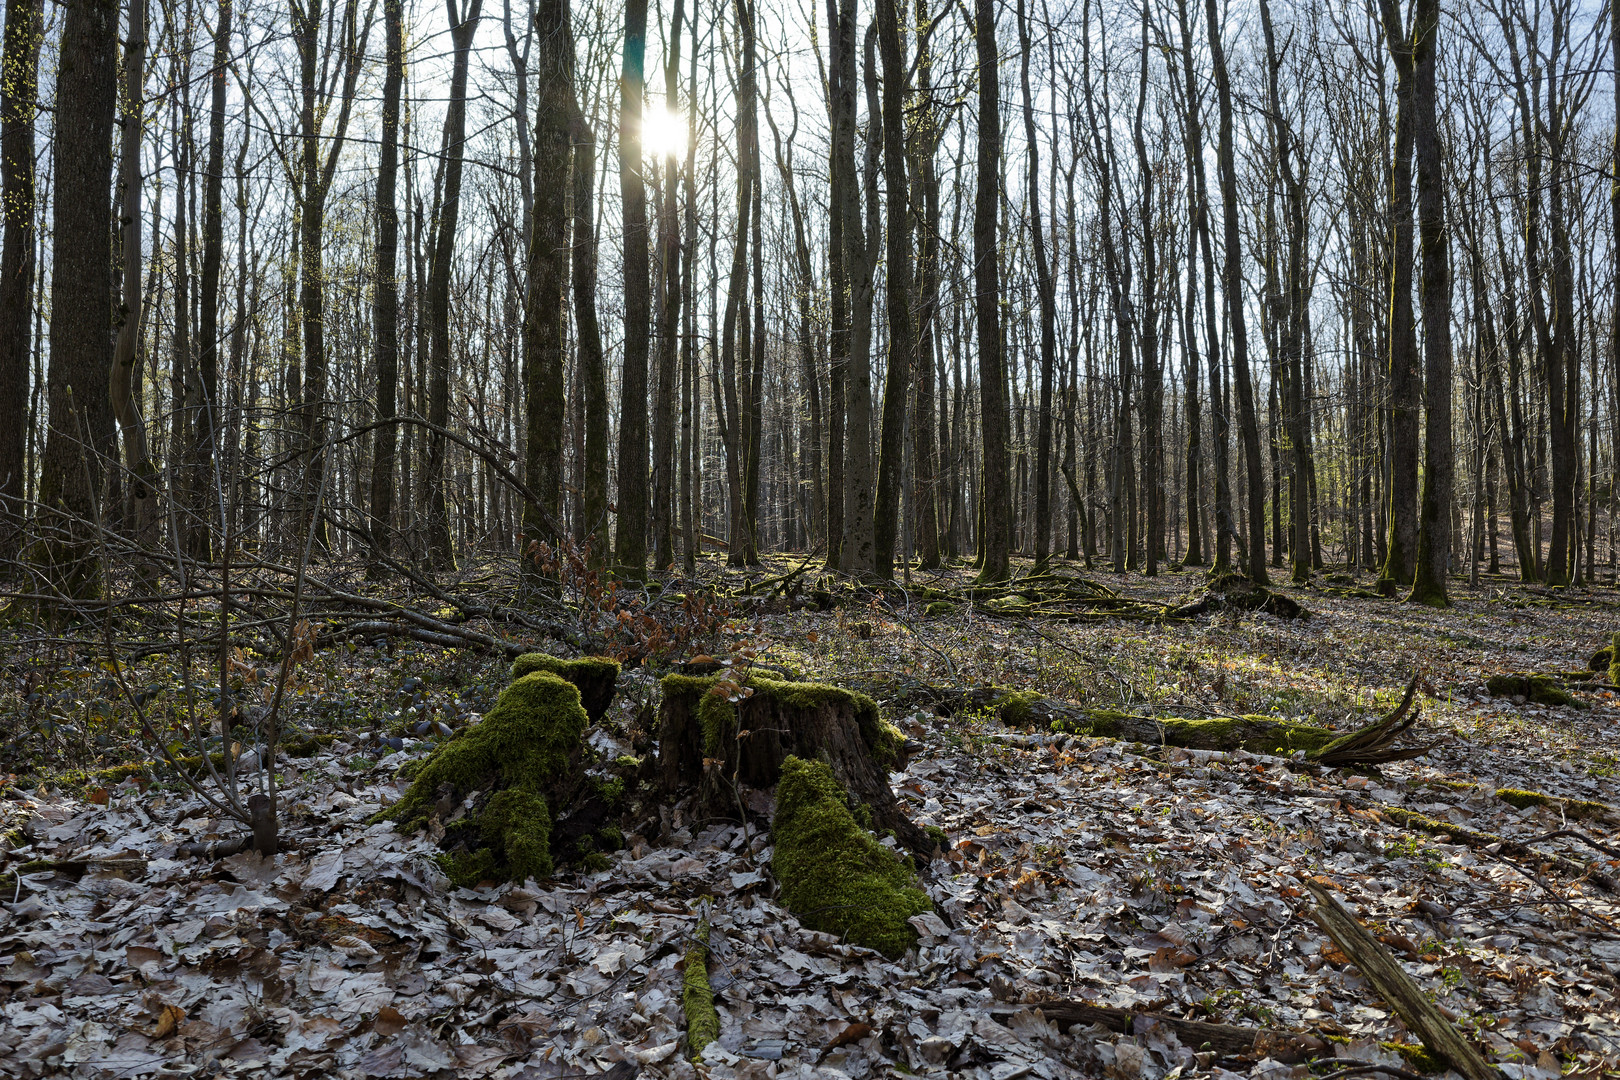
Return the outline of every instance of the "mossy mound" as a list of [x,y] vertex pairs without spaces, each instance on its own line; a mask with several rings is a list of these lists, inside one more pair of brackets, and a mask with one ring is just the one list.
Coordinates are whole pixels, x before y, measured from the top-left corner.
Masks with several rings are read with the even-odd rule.
[[944,618],[954,616],[959,609],[957,604],[949,601],[940,600],[929,602],[924,612],[928,618]]
[[[444,830],[444,864],[453,881],[467,886],[492,877],[519,881],[550,876],[554,867],[552,851],[553,802],[575,785],[579,747],[588,720],[576,686],[546,671],[533,671],[510,684],[480,724],[464,730],[428,757],[402,799],[377,817],[394,821],[402,831],[421,828],[437,817]],[[471,809],[463,815],[463,805],[468,795],[477,795]]]
[[542,653],[526,653],[514,660],[511,667],[511,678],[515,681],[537,671],[548,672],[574,685],[579,691],[582,704],[591,723],[599,723],[611,704],[621,669],[620,663],[612,658],[596,656],[573,659],[564,659]]
[[855,821],[845,789],[836,781],[827,763],[790,757],[783,763],[772,833],[775,847],[771,869],[781,885],[781,901],[807,927],[845,937],[854,943],[875,949],[892,959],[901,956],[918,938],[908,919],[933,908],[909,867]]
[[1572,695],[1551,676],[1531,673],[1508,673],[1489,676],[1486,681],[1487,688],[1492,696],[1503,697],[1521,696],[1536,704],[1584,708],[1584,704]]
[[1610,683],[1620,684],[1620,662],[1616,662],[1616,658],[1620,656],[1620,633],[1616,633],[1611,637],[1610,656],[1607,672]]

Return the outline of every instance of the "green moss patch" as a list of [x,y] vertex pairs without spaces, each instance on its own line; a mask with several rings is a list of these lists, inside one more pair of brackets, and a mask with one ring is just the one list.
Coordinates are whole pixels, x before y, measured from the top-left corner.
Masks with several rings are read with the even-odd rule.
[[928,618],[943,618],[955,615],[959,609],[957,604],[941,600],[928,603],[925,612]]
[[703,731],[705,756],[722,757],[725,740],[738,730],[738,702],[732,700],[738,687],[751,691],[746,697],[768,698],[784,708],[811,711],[827,705],[846,707],[852,711],[863,738],[879,765],[890,772],[898,767],[906,737],[897,727],[882,718],[877,702],[865,695],[829,684],[785,681],[751,675],[739,681],[713,676],[669,674],[661,682],[666,698],[687,697]]
[[436,750],[422,765],[402,800],[377,816],[394,821],[404,830],[420,828],[446,805],[457,807],[470,794],[481,793],[475,812],[447,830],[447,838],[455,847],[444,860],[448,874],[460,885],[490,878],[517,880],[548,877],[554,868],[550,850],[552,814],[547,795],[570,774],[587,720],[576,686],[546,671],[534,671],[510,684],[482,722]]
[[1620,632],[1611,636],[1611,643],[1609,651],[1609,662],[1607,666],[1608,681],[1620,685],[1620,663],[1615,662],[1620,656]]
[[775,847],[772,869],[781,886],[781,901],[809,928],[835,934],[896,959],[916,942],[916,933],[906,920],[933,907],[906,864],[857,824],[843,787],[837,782],[827,764],[789,756],[784,762],[772,830]]
[[1572,695],[1551,676],[1531,673],[1508,673],[1489,676],[1485,683],[1491,695],[1500,697],[1521,696],[1536,704],[1584,708],[1584,704]]
[[694,1060],[700,1059],[705,1048],[719,1038],[719,1021],[707,968],[709,951],[709,923],[699,924],[694,941],[684,956],[682,1003],[688,1026],[688,1056]]
[[565,659],[542,653],[526,653],[515,659],[510,667],[513,682],[535,672],[547,672],[572,684],[579,690],[582,704],[591,723],[599,723],[611,704],[621,666],[617,660],[599,656]]

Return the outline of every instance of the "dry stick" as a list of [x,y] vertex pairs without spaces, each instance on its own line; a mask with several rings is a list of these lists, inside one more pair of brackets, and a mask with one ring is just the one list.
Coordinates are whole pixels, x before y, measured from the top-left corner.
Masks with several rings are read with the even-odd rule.
[[1318,882],[1307,880],[1303,882],[1317,903],[1309,914],[1363,974],[1432,1052],[1437,1053],[1470,1080],[1502,1080],[1502,1076],[1436,1007],[1383,945]]

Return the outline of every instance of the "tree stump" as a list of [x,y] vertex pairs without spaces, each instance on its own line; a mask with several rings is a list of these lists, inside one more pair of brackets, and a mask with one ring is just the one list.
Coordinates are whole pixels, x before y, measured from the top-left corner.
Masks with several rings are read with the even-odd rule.
[[1270,590],[1242,574],[1228,573],[1211,580],[1206,590],[1197,598],[1168,610],[1167,615],[1172,618],[1185,618],[1227,610],[1260,611],[1285,619],[1309,619],[1309,612],[1290,597]]
[[544,671],[555,675],[572,684],[578,689],[583,707],[591,724],[599,723],[612,702],[621,668],[619,661],[606,657],[594,656],[569,660],[538,652],[522,654],[512,662],[511,679],[515,681],[536,671]]
[[872,829],[879,834],[891,831],[902,846],[924,855],[933,851],[934,841],[902,812],[887,779],[890,771],[904,766],[905,736],[882,719],[872,699],[831,685],[779,681],[758,677],[675,675],[664,678],[660,723],[660,779],[666,801],[695,792],[701,813],[730,818],[742,813],[742,788],[765,789],[776,786],[787,757],[825,761],[852,799],[870,810]]

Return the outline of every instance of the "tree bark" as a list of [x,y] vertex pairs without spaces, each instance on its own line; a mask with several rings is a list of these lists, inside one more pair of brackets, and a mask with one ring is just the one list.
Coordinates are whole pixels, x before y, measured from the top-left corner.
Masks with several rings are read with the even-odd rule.
[[1044,566],[1051,555],[1052,513],[1052,396],[1056,347],[1055,289],[1039,202],[1040,172],[1037,131],[1029,70],[1032,51],[1024,0],[1018,0],[1016,11],[1020,49],[1020,84],[1027,159],[1027,183],[1026,200],[1034,257],[1040,321],[1040,381],[1035,478],[1034,551],[1036,566]]
[[36,236],[35,217],[34,119],[37,106],[39,48],[43,32],[40,0],[8,0],[0,54],[0,374],[0,559],[18,552],[27,515],[24,503],[29,394]]
[[540,505],[525,505],[524,536],[526,544],[559,544],[563,538],[553,530],[561,518],[564,465],[563,440],[565,405],[564,373],[568,230],[567,200],[572,119],[574,114],[574,46],[568,0],[538,0],[535,13],[536,44],[534,165],[535,215],[528,255],[524,335],[526,442],[525,480]]
[[92,523],[101,517],[97,497],[105,460],[115,460],[113,421],[106,385],[112,354],[112,298],[109,284],[111,219],[112,133],[116,96],[118,9],[115,0],[75,0],[67,4],[57,78],[57,121],[53,163],[55,178],[47,395],[49,422],[40,468],[39,496],[42,539],[33,556],[51,590],[66,604],[49,604],[53,614],[66,614],[72,601],[91,599],[100,593],[101,578],[95,559]]
[[984,583],[1005,580],[1010,574],[1012,510],[1008,473],[1006,373],[1002,354],[997,219],[1001,158],[999,72],[994,0],[975,0],[974,14],[978,80],[977,169],[972,238],[982,431],[981,515],[983,524],[980,540],[982,563],[979,577]]
[[876,25],[883,70],[882,128],[886,211],[886,295],[889,347],[885,384],[877,487],[873,518],[873,574],[880,579],[892,579],[899,520],[908,392],[916,352],[915,329],[912,314],[912,255],[905,115],[908,74],[897,9],[900,0],[876,0]]
[[616,561],[624,572],[635,578],[645,577],[647,567],[648,465],[648,364],[650,317],[648,234],[642,144],[642,106],[645,82],[646,0],[627,0],[620,91],[619,177],[623,210],[624,336],[618,462]]
[[1447,579],[1451,548],[1451,518],[1454,463],[1452,439],[1453,360],[1450,323],[1452,294],[1437,108],[1436,70],[1438,65],[1438,0],[1413,0],[1414,73],[1413,106],[1414,148],[1417,170],[1418,226],[1420,233],[1422,313],[1424,325],[1425,461],[1413,588],[1408,599],[1436,607],[1448,607]]
[[1258,425],[1249,370],[1247,333],[1242,294],[1241,244],[1234,150],[1232,96],[1215,0],[1205,0],[1206,18],[1216,85],[1219,116],[1218,133],[1218,160],[1223,211],[1225,259],[1222,277],[1232,358],[1232,377],[1238,400],[1239,427],[1247,469],[1248,527],[1246,566],[1249,576],[1259,585],[1269,582],[1265,562],[1265,497]]
[[1397,116],[1390,196],[1391,248],[1389,327],[1389,370],[1390,420],[1388,513],[1389,537],[1385,561],[1380,573],[1379,589],[1389,594],[1413,581],[1417,542],[1418,414],[1421,375],[1412,298],[1413,241],[1412,162],[1415,144],[1414,129],[1415,58],[1412,38],[1401,17],[1398,0],[1380,0],[1385,39],[1396,70]]
[[376,413],[380,423],[374,438],[370,496],[370,541],[375,575],[380,573],[382,560],[391,554],[397,429],[390,421],[395,415],[399,357],[397,252],[399,221],[396,196],[399,153],[400,99],[404,73],[403,0],[384,0],[385,52],[381,141],[376,189],[377,235],[375,248],[376,276],[373,297],[373,352],[377,384]]
[[[208,491],[216,493],[207,501],[212,504],[224,500],[215,482],[220,440],[221,405],[220,397],[218,321],[223,244],[223,218],[222,211],[227,67],[229,63],[234,0],[219,0],[212,66],[209,73],[210,95],[209,134],[205,167],[202,214],[202,248],[197,345],[197,374],[202,398],[196,413],[194,439],[197,475]],[[209,546],[207,530],[197,530],[196,553],[206,556]],[[223,513],[223,506],[214,505],[206,508]],[[220,523],[222,533],[227,526],[222,516]]]

